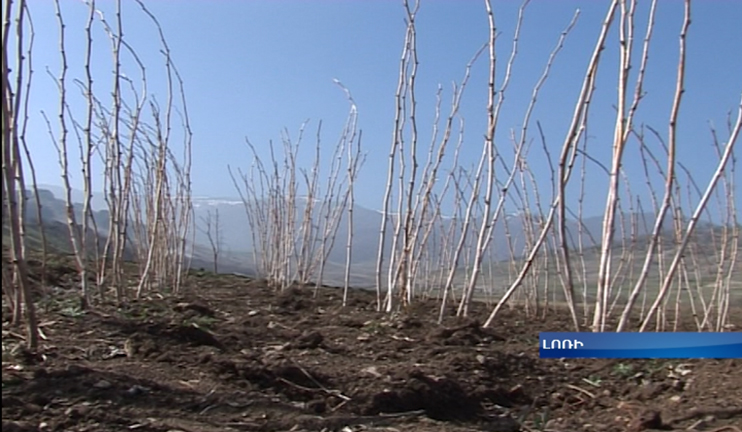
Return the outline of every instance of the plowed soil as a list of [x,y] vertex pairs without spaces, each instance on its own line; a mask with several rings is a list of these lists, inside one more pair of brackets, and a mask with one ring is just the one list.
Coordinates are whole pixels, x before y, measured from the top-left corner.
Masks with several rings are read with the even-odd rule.
[[23,351],[22,329],[10,326],[5,308],[3,318],[2,431],[143,431],[151,432],[284,431],[551,431],[555,432],[683,430],[740,432],[742,417],[742,360],[550,360],[538,358],[538,333],[542,331],[571,331],[568,317],[553,312],[545,319],[536,319],[514,310],[505,311],[491,328],[483,329],[480,321],[487,317],[488,306],[476,305],[467,320],[448,316],[442,326],[436,323],[436,302],[419,300],[411,309],[389,314],[375,312],[375,292],[351,291],[347,306],[342,307],[342,291],[331,288],[294,288],[279,294],[261,282],[233,276],[194,276],[178,296],[153,296],[130,302],[125,306],[99,305],[85,312],[75,307],[73,288],[57,290],[52,303],[39,309],[43,340],[38,354]]

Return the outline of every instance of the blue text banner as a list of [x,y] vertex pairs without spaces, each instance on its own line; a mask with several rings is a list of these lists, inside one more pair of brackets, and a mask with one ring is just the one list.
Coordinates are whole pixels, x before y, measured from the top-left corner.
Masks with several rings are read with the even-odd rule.
[[683,358],[687,359],[700,358],[714,358],[719,359],[742,358],[742,332],[713,333],[709,332],[622,332],[618,333],[582,332],[540,332],[539,349],[541,358],[667,358]]

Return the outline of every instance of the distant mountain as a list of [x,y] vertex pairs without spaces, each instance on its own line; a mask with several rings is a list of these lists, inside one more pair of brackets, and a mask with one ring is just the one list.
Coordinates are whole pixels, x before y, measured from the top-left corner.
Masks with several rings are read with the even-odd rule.
[[[245,207],[241,201],[233,199],[194,198],[194,209],[199,229],[196,234],[196,244],[203,246],[209,245],[203,222],[209,213],[219,213],[222,244],[222,249],[233,255],[243,255],[243,262],[253,264],[251,251],[254,247]],[[354,224],[352,258],[353,269],[364,275],[363,279],[373,285],[382,217],[381,212],[356,205],[353,210]],[[526,241],[529,230],[536,237],[539,233],[539,217],[522,213],[502,216],[495,226],[486,259],[495,261],[508,260],[511,256],[511,247],[516,259],[526,255]],[[650,234],[654,223],[654,216],[649,214],[623,214],[617,219],[614,240],[615,244],[634,239],[639,243]],[[329,265],[342,269],[345,263],[348,220],[346,208],[338,225],[336,241],[328,259]],[[440,227],[432,231],[428,241],[428,251],[440,251],[444,240],[444,233],[454,231],[453,242],[457,243],[462,232],[461,221],[453,218],[444,218]],[[602,217],[588,217],[582,221],[582,241],[585,249],[595,249],[600,243],[603,221]],[[578,244],[579,222],[570,219],[566,226],[570,245],[575,249]],[[386,257],[390,253],[396,216],[389,219],[385,240]],[[470,226],[467,235],[469,246],[464,252],[473,253],[478,231],[478,222]],[[664,234],[670,234],[673,226],[671,217],[667,216],[663,226]],[[296,210],[298,219],[305,213],[305,201],[299,201]],[[320,226],[320,215],[314,214],[313,225]],[[632,234],[632,224],[636,225]],[[547,242],[546,248],[552,244]]]
[[[62,188],[56,193],[48,189],[39,188],[38,193],[42,211],[42,218],[45,223],[54,221],[67,224],[67,207]],[[99,232],[103,234],[107,233],[109,221],[108,211],[105,206],[91,206],[93,215]],[[26,207],[26,221],[30,223],[36,223],[38,219],[36,200],[36,196],[32,191],[28,191],[27,194],[28,199]],[[73,210],[75,215],[75,219],[79,224],[82,220],[83,207],[82,200],[84,195],[81,193],[75,193],[80,199],[78,202],[73,196]]]
[[[194,209],[199,229],[196,235],[196,244],[208,245],[204,222],[210,212],[213,216],[218,210],[224,248],[237,252],[250,252],[254,247],[245,207],[240,200],[194,199]],[[493,260],[508,259],[511,255],[508,238],[517,256],[524,252],[529,224],[532,232],[538,235],[539,217],[520,213],[506,215],[499,219],[494,229],[491,244]],[[381,212],[356,205],[353,210],[354,225],[353,240],[353,263],[361,263],[376,260],[382,217]],[[603,222],[602,217],[591,217],[583,220],[583,243],[586,248],[599,245]],[[338,225],[335,248],[330,255],[330,261],[344,262],[348,221],[346,208]],[[441,227],[433,230],[427,243],[440,245],[443,240],[443,233],[453,228],[456,241],[461,233],[461,221],[451,218],[445,218]],[[650,233],[655,218],[648,214],[636,214],[637,229],[634,235],[638,238]],[[631,237],[631,214],[617,220],[616,241],[627,240]],[[573,246],[577,246],[579,226],[578,221],[567,221],[567,231]],[[392,216],[388,222],[386,245],[391,245],[396,217]],[[296,210],[298,219],[305,213],[305,203],[300,201]],[[467,236],[471,239],[476,239],[478,224],[473,224]],[[665,229],[672,229],[672,221],[669,215],[664,224]],[[313,225],[318,226],[320,222],[317,208],[314,216]]]
[[[41,217],[43,221],[47,247],[49,251],[66,254],[72,253],[73,249],[70,239],[67,217],[66,205],[64,201],[57,199],[51,191],[40,188],[38,192],[41,205]],[[32,192],[28,192],[25,213],[25,238],[27,247],[40,250],[43,244],[35,196]],[[105,241],[105,232],[108,227],[107,213],[97,212],[94,216],[102,222],[99,226],[98,241],[102,248]],[[4,245],[10,233],[7,221],[5,203],[3,205],[3,239]],[[90,226],[87,236],[89,244],[94,245],[96,240],[93,228]],[[80,219],[82,212],[82,205],[78,205],[74,207],[75,216]]]
[[[192,267],[212,268],[213,260],[204,222],[210,212],[213,217],[218,210],[221,235],[220,271],[254,274],[256,267],[253,256],[254,245],[244,204],[241,200],[232,198],[192,197],[196,228],[195,236],[195,248]],[[353,210],[354,225],[352,257],[354,279],[360,284],[373,284],[382,216],[381,212],[356,205]],[[487,259],[495,261],[506,260],[511,257],[511,247],[516,258],[521,257],[527,252],[525,248],[528,232],[539,235],[539,217],[523,213],[516,213],[502,216],[494,228]],[[618,217],[614,240],[618,244],[632,240],[644,243],[653,226],[654,216],[650,214],[623,214]],[[328,283],[340,283],[345,262],[348,220],[346,208],[338,224],[335,244],[328,257]],[[64,200],[59,199],[65,191],[60,187],[50,187],[41,191],[45,218],[66,223]],[[431,232],[428,242],[428,252],[440,251],[446,233],[453,229],[455,244],[461,234],[461,222],[453,218],[444,218],[440,227]],[[599,246],[603,222],[602,217],[589,217],[582,220],[583,246],[588,249],[594,249]],[[95,194],[91,202],[99,225],[99,230],[107,229],[107,215],[102,194]],[[570,220],[566,225],[570,246],[577,247],[580,228],[578,221]],[[396,217],[390,217],[385,238],[387,257],[391,247]],[[467,234],[469,241],[468,252],[472,254],[479,224],[473,224]],[[306,200],[299,199],[296,211],[298,225],[306,209]],[[312,222],[315,228],[321,226],[320,204],[315,202],[315,211]],[[663,235],[669,236],[673,229],[673,219],[669,214],[664,223]],[[80,191],[72,191],[73,200],[82,199],[83,195]],[[319,233],[314,253],[319,253],[320,242],[323,236]],[[701,224],[699,230],[714,228],[707,224]],[[36,213],[30,204],[29,213]],[[77,205],[75,212],[79,212],[81,205]],[[632,223],[636,231],[632,233]]]
[[[66,192],[64,187],[55,185],[39,184],[38,186],[40,195],[43,194],[42,203],[48,198],[48,194],[52,194],[52,197],[64,204],[66,201]],[[91,207],[94,211],[102,211],[107,210],[108,206],[103,192],[94,192],[92,194],[90,203]],[[85,195],[83,191],[74,188],[70,191],[72,202],[81,208]],[[33,198],[32,192],[29,196]]]

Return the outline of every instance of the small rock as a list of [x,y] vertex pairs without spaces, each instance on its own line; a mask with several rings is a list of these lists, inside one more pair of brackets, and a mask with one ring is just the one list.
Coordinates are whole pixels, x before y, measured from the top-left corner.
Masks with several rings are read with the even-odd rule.
[[322,334],[316,331],[307,331],[302,334],[296,341],[295,347],[301,349],[314,349],[320,346],[323,342],[324,338]]
[[171,356],[169,352],[166,352],[161,354],[154,359],[155,362],[166,363],[171,363],[174,361]]
[[126,391],[126,395],[129,396],[136,396],[147,393],[151,390],[147,388],[142,386],[136,385],[134,385]]
[[361,371],[368,374],[372,375],[378,378],[382,377],[382,374],[378,371],[376,366],[368,366],[370,367],[363,368]]
[[327,406],[326,402],[323,400],[314,400],[307,403],[307,409],[312,412],[316,414],[322,414],[326,412]]
[[23,409],[24,414],[29,414],[31,415],[40,413],[43,409],[39,406],[35,404],[31,403],[28,403],[24,404]]
[[502,416],[490,420],[488,425],[492,430],[500,432],[517,432],[522,430],[520,423],[511,417],[507,416]]
[[107,389],[113,386],[112,385],[110,382],[109,382],[105,380],[101,380],[99,381],[92,386],[99,389]]
[[26,422],[20,421],[12,421],[2,420],[2,432],[23,432],[32,431],[35,429],[31,425]]
[[212,309],[205,305],[194,303],[177,303],[173,309],[178,312],[183,312],[187,310],[190,310],[204,316],[214,317],[215,313]]
[[666,383],[660,382],[658,383],[649,383],[645,385],[639,390],[638,399],[645,401],[654,399],[661,394],[666,391],[671,386]]
[[88,369],[84,367],[74,364],[70,364],[72,365],[68,365],[66,369],[66,373],[70,376],[76,376],[84,374],[88,372]]
[[71,418],[75,419],[82,418],[86,417],[90,411],[90,407],[83,405],[75,405],[77,406],[70,407],[65,410],[65,414]]
[[646,410],[640,414],[638,418],[634,421],[630,427],[630,431],[639,432],[649,429],[663,429],[664,425],[659,412],[651,410]]

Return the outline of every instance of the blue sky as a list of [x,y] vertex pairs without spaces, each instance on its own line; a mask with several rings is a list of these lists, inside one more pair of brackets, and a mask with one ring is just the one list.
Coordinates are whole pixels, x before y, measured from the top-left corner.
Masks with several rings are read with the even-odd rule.
[[[309,167],[317,124],[323,122],[323,151],[329,157],[349,110],[344,93],[332,82],[337,77],[352,93],[358,107],[366,161],[357,184],[357,204],[372,208],[381,208],[394,116],[394,95],[405,29],[402,0],[148,0],[146,4],[160,21],[184,81],[193,133],[193,194],[221,197],[237,195],[227,172],[227,166],[248,168],[252,158],[244,144],[245,136],[263,151],[270,139],[279,142],[284,127],[295,137],[301,124],[308,119],[303,155]],[[531,92],[560,34],[579,8],[580,16],[552,70],[532,118],[530,136],[538,139],[535,122],[541,122],[552,157],[557,157],[570,119],[581,81],[609,2],[592,0],[577,1],[533,0],[526,10],[518,54],[497,134],[498,145],[508,161],[510,128],[519,130]],[[703,188],[718,163],[710,141],[709,122],[713,122],[725,138],[727,113],[737,113],[742,85],[742,2],[733,0],[695,1],[689,36],[686,90],[680,115],[679,156]],[[428,146],[437,86],[443,85],[444,113],[451,94],[451,83],[462,79],[465,65],[487,39],[488,30],[483,1],[423,0],[417,20],[419,58],[418,117],[422,147]],[[60,184],[58,160],[39,111],[56,116],[55,86],[45,70],[58,74],[59,51],[53,1],[29,0],[35,27],[34,80],[28,137],[41,184]],[[645,86],[647,93],[637,115],[636,124],[647,123],[666,136],[678,58],[678,34],[683,18],[683,1],[660,1]],[[609,166],[616,94],[617,34],[614,26],[599,74],[588,134],[590,155]],[[460,110],[466,124],[461,163],[470,167],[479,158],[486,122],[486,56],[476,63]],[[165,93],[162,64],[154,28],[134,2],[124,1],[124,33],[148,68],[151,92],[163,101]],[[67,29],[70,77],[83,78],[82,45],[86,8],[82,1],[62,0]],[[495,1],[499,59],[498,82],[502,80],[505,60],[509,55],[519,2]],[[105,35],[98,29],[95,38],[96,86],[103,98],[110,90],[111,59]],[[624,165],[633,190],[649,209],[647,189],[635,144],[630,143]],[[593,166],[589,171],[586,211],[589,215],[601,214],[606,188],[606,176]],[[548,198],[550,189],[549,171],[537,141],[528,158],[541,183],[541,194]],[[649,1],[643,1],[637,14],[636,38],[643,38]],[[99,6],[110,20],[113,1],[99,1]],[[578,187],[576,177],[570,189],[574,198]],[[736,193],[737,206],[742,205],[742,194]],[[131,60],[123,68],[134,71]]]

